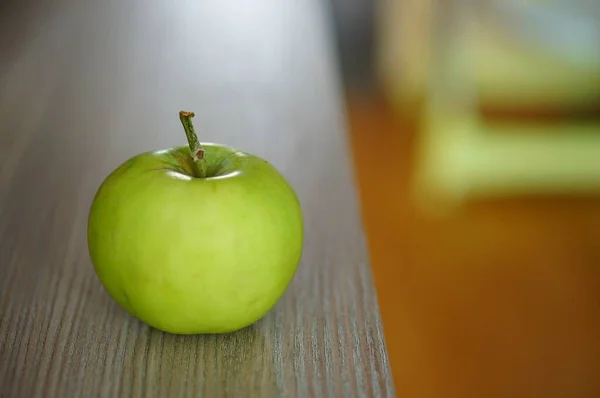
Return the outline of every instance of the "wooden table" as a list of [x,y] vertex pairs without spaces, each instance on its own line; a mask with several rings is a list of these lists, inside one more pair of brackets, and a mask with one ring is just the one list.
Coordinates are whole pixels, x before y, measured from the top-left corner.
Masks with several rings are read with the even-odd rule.
[[[273,0],[232,4],[216,1],[104,1],[100,2],[9,0],[0,7],[0,397],[192,397],[315,397],[394,396],[360,218],[345,130],[338,79],[327,16],[318,1],[288,2]],[[295,186],[305,212],[306,238],[302,263],[291,287],[275,309],[257,324],[230,335],[178,336],[159,332],[131,317],[111,300],[93,273],[86,245],[86,218],[93,195],[103,178],[121,162],[138,152],[186,143],[177,115],[180,109],[194,110],[201,139],[233,145],[269,159]]]

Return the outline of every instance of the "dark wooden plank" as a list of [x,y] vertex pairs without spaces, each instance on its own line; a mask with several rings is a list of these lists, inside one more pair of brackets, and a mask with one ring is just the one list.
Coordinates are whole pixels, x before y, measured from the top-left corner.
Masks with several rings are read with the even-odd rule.
[[[217,1],[126,1],[78,2],[74,0],[4,2],[0,25],[0,397],[142,396],[159,397],[211,396],[312,397],[394,396],[352,175],[336,71],[326,14],[318,1],[288,2],[272,0],[231,5]],[[129,316],[107,296],[93,272],[86,247],[86,216],[95,190],[106,174],[128,157],[146,150],[180,145],[185,142],[176,114],[181,109],[194,110],[202,139],[236,146],[266,158],[276,165],[296,188],[305,213],[306,237],[303,261],[292,285],[277,307],[258,323],[237,333],[215,336],[175,336],[156,331]]]

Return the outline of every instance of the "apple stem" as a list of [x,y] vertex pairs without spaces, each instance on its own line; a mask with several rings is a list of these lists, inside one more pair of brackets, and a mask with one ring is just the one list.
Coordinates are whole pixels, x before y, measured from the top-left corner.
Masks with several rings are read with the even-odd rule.
[[191,119],[196,115],[193,112],[181,111],[179,113],[180,120],[183,126],[187,138],[197,177],[202,178],[206,177],[206,167],[205,152],[199,141]]

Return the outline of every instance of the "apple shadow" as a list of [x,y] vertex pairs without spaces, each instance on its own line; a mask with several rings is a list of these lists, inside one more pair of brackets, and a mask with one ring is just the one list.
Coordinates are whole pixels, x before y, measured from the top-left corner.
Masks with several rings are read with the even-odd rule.
[[[176,396],[198,395],[232,397],[245,396],[278,397],[284,395],[280,368],[277,372],[276,359],[275,336],[270,333],[268,323],[272,319],[269,315],[248,327],[232,333],[197,335],[179,335],[167,333],[151,327],[129,313],[113,299],[90,271],[87,291],[80,318],[81,327],[75,338],[75,366],[87,364],[88,368],[78,368],[76,378],[83,380],[85,374],[98,365],[95,360],[90,361],[90,352],[99,350],[107,357],[120,356],[123,363],[113,364],[119,368],[145,369],[143,373],[134,375],[133,379],[124,383],[133,385],[141,383],[145,388],[161,390],[161,395]],[[123,343],[125,347],[121,354],[116,352]],[[121,372],[118,368],[112,372]]]
[[168,355],[170,364],[162,364],[162,368],[173,369],[175,378],[182,378],[181,370],[176,370],[178,362],[186,362],[188,390],[199,392],[203,395],[231,397],[248,396],[274,397],[281,396],[276,380],[276,373],[274,351],[271,344],[267,340],[259,322],[235,332],[224,334],[190,335],[176,335],[167,333],[148,327],[151,350],[158,346],[162,347],[164,361]]

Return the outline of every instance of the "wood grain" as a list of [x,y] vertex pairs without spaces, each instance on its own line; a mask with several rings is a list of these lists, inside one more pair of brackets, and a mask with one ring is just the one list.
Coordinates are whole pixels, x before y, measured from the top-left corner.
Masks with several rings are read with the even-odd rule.
[[[394,396],[357,202],[326,13],[317,1],[287,2],[272,0],[248,3],[209,1],[126,1],[78,2],[74,0],[3,2],[0,19],[0,397],[212,397],[311,397]],[[86,216],[95,191],[105,175],[127,158],[142,151],[179,145],[186,142],[176,113],[182,109],[193,110],[202,140],[231,144],[268,159],[288,178],[298,192],[305,215],[306,239],[302,263],[291,287],[276,308],[258,323],[237,333],[214,336],[174,336],[154,330],[128,315],[109,298],[93,272],[86,246]]]

